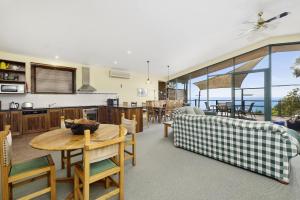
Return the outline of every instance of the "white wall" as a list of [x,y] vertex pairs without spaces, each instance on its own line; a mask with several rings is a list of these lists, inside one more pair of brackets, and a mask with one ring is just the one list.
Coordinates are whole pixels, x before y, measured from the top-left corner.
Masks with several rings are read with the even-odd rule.
[[17,94],[13,95],[7,94],[2,94],[0,100],[1,98],[2,104],[2,109],[8,109],[9,107],[9,102],[13,101],[20,104],[20,107],[23,102],[33,102],[35,108],[44,108],[49,106],[49,104],[56,103],[54,106],[67,106],[65,107],[72,106],[79,106],[100,105],[105,105],[106,103],[107,98],[116,98],[118,94],[79,94],[71,95],[62,94],[64,95],[48,94],[28,94],[24,95]]
[[[127,101],[129,102],[136,101],[140,104],[147,100],[158,99],[158,83],[159,77],[150,77],[151,81],[151,84],[146,84],[147,75],[133,72],[131,72],[131,78],[127,79],[109,78],[109,72],[110,68],[107,67],[91,66],[75,63],[66,62],[59,60],[38,58],[0,51],[0,59],[19,61],[26,63],[26,82],[29,89],[31,85],[31,74],[30,63],[32,62],[77,68],[76,81],[77,90],[80,87],[82,82],[81,71],[82,66],[90,67],[90,77],[91,85],[97,89],[97,92],[102,94],[86,94],[66,95],[22,94],[24,95],[14,94],[8,95],[0,94],[0,101],[2,101],[2,108],[7,108],[10,101],[13,101],[21,103],[26,101],[33,102],[36,107],[44,107],[51,103],[57,103],[57,106],[63,106],[70,105],[68,106],[85,105],[94,105],[105,104],[107,98],[116,97],[120,97],[120,102]],[[148,97],[137,97],[137,88],[144,88],[148,90]]]

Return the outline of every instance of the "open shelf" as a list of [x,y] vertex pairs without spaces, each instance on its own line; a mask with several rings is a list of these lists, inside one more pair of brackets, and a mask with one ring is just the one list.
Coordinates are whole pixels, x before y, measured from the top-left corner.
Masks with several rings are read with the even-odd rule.
[[18,73],[25,74],[25,71],[21,70],[17,70],[7,69],[0,69],[0,72],[5,72]]
[[21,81],[11,80],[0,80],[0,83],[12,83],[21,84],[25,84],[25,81]]

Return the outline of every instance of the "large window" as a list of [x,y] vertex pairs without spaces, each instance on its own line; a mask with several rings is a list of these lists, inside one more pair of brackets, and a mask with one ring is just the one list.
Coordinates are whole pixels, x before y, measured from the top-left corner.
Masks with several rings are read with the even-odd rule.
[[51,93],[56,94],[71,94],[75,93],[76,88],[75,83],[75,79],[76,69],[74,68],[61,67],[57,67],[41,64],[32,63],[31,68],[31,92],[34,93],[38,93],[42,94],[43,93],[47,94]]
[[[198,70],[190,73],[184,76],[185,81],[182,82],[183,77],[177,77],[177,89],[182,90],[187,90],[187,101],[193,106],[197,106],[206,109],[204,102],[208,102],[212,107],[218,102],[230,102],[233,106],[235,111],[242,110],[246,110],[253,104],[252,112],[258,116],[257,120],[278,120],[289,117],[300,111],[300,46],[300,42],[295,43],[281,44],[274,44],[263,47],[204,68]],[[296,64],[298,67],[299,74],[295,75],[295,68]],[[230,115],[236,118],[236,112]],[[294,103],[295,99],[299,99],[299,102]],[[189,76],[189,80],[185,80]]]
[[289,117],[299,112],[300,106],[299,102],[294,100],[298,98],[299,92],[295,92],[300,88],[300,78],[297,78],[294,72],[295,72],[294,68],[298,59],[300,58],[300,44],[290,44],[288,45],[276,45],[272,46],[272,112],[273,116],[272,116],[274,120],[281,118]]

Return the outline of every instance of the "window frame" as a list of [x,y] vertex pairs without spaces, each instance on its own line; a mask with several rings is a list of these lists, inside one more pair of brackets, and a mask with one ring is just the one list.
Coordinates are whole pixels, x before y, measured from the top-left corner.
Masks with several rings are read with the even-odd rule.
[[[52,65],[39,63],[33,63],[32,61],[31,66],[31,93],[36,94],[76,94],[76,68],[61,66]],[[37,92],[36,89],[36,84],[37,86],[36,79],[36,69],[39,68],[51,70],[55,70],[72,72],[72,92]]]

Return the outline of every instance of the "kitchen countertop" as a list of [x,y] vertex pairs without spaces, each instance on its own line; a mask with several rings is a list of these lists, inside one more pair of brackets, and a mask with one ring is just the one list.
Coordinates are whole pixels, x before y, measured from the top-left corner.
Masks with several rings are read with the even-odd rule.
[[119,108],[124,108],[129,109],[140,108],[144,108],[141,106],[108,106],[106,107]]
[[50,107],[35,107],[32,109],[21,109],[23,108],[11,110],[9,109],[1,109],[0,112],[16,111],[33,110],[48,109],[56,109],[71,108],[90,108],[103,106],[105,105],[91,105],[87,106],[55,106],[48,108]]
[[73,108],[90,108],[103,106],[115,108],[132,109],[137,108],[141,108],[141,109],[144,107],[140,106],[115,106],[99,105],[90,105],[86,106],[55,106],[48,108],[50,107],[35,107],[32,109],[22,109],[22,108],[14,110],[6,109],[1,109],[0,112],[16,111],[31,110],[49,109],[56,109]]

